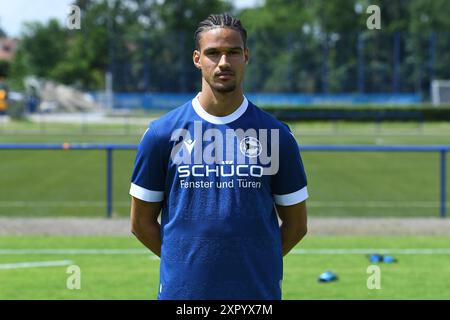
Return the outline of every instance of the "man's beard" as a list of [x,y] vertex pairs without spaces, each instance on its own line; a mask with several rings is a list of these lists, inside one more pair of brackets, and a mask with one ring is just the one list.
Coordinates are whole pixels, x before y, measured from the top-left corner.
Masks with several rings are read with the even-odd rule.
[[212,85],[212,88],[216,91],[222,93],[227,93],[235,91],[236,87],[235,83],[231,83],[231,84],[223,86],[221,84],[220,86],[216,85]]
[[236,90],[236,87],[237,79],[234,79],[228,83],[221,83],[213,81],[215,80],[214,78],[210,79],[209,79],[206,77],[204,77],[204,78],[211,88],[215,91],[221,93],[228,93],[232,92]]
[[211,88],[220,93],[227,93],[232,92],[236,90],[236,80],[229,83],[220,83],[214,82],[214,80],[212,80],[212,81],[208,82]]

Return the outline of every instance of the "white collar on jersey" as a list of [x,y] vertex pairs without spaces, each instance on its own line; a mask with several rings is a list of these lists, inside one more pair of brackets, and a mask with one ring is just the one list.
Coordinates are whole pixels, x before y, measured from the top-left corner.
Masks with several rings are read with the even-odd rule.
[[244,99],[241,105],[232,113],[224,117],[220,117],[214,116],[205,111],[205,110],[201,105],[198,98],[200,94],[199,92],[196,97],[192,101],[192,105],[197,115],[206,121],[215,124],[226,124],[236,120],[247,110],[248,104],[248,100],[244,95]]

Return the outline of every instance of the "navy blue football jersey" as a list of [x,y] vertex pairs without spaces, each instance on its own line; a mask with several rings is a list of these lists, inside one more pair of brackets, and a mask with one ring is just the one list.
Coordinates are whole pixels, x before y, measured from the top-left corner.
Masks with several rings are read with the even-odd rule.
[[205,112],[197,97],[150,123],[139,145],[132,177],[130,194],[141,200],[151,202],[162,202],[161,225],[162,248],[161,249],[159,299],[281,299],[281,286],[283,266],[280,232],[275,204],[287,206],[302,202],[308,198],[306,175],[297,143],[288,127],[244,98],[242,104],[229,116],[217,117]]

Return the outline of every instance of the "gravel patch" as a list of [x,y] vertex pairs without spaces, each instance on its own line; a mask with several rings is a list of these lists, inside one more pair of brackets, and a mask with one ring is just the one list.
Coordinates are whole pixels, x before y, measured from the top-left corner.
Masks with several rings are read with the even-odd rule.
[[0,218],[0,235],[65,235],[70,236],[77,235],[81,236],[98,235],[131,235],[129,219],[117,219],[95,218],[58,218]]
[[309,234],[316,235],[380,235],[393,236],[398,235],[417,236],[421,235],[428,236],[450,236],[450,219],[438,218],[310,218],[308,222]]
[[[434,218],[336,218],[310,217],[308,221],[308,235],[360,235],[387,236],[391,235],[426,236],[430,235],[439,236],[450,236],[450,219]],[[65,235],[69,236],[74,235],[82,236],[97,235],[111,235],[126,236],[131,235],[129,218],[115,218],[111,219],[101,218],[0,218],[0,235]]]

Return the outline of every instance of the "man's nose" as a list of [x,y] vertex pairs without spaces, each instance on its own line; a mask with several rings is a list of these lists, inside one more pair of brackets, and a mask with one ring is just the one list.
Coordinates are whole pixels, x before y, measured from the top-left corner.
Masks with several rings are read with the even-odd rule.
[[230,67],[229,58],[228,60],[227,54],[222,54],[219,61],[219,67],[224,68]]

